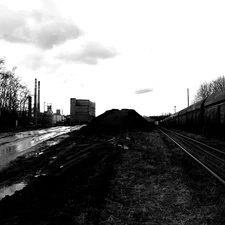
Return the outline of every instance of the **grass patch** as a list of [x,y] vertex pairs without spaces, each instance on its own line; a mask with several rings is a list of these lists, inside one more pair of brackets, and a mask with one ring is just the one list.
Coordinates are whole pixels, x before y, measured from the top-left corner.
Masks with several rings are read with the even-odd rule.
[[[219,206],[217,201],[219,198],[216,191],[218,183],[209,184],[208,177],[198,181],[198,184],[188,172],[192,165],[187,156],[179,149],[172,145],[164,139],[160,133],[155,131],[150,133],[127,133],[127,139],[124,139],[124,145],[129,146],[129,149],[123,149],[121,162],[118,165],[118,170],[117,175],[111,183],[111,191],[106,200],[106,205],[101,214],[101,224],[219,224],[225,222],[221,213],[218,213]],[[202,176],[202,171],[194,170],[194,174],[200,172],[199,176]],[[219,201],[224,203],[224,198]],[[199,169],[196,165],[195,169]]]

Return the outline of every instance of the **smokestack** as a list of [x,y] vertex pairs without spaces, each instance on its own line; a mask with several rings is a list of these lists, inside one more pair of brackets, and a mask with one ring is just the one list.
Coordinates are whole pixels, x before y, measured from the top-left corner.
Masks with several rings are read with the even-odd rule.
[[32,101],[32,97],[30,96],[28,96],[28,116],[30,120],[32,113],[31,115]]
[[37,106],[38,110],[38,113],[40,113],[40,81],[38,81],[38,102]]
[[37,98],[37,79],[35,79],[35,83],[34,96],[34,114],[35,124],[37,124],[37,100],[36,102]]

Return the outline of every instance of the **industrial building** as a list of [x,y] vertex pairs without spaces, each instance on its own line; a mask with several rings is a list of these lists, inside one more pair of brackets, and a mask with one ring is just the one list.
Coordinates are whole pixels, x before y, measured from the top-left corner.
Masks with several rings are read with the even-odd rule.
[[56,125],[62,125],[64,123],[65,119],[65,117],[61,114],[61,110],[59,109],[57,109],[55,114],[53,114],[53,124]]
[[86,123],[90,122],[94,117],[95,119],[95,103],[88,100],[79,99],[73,98],[71,98],[70,101],[70,124],[73,125]]

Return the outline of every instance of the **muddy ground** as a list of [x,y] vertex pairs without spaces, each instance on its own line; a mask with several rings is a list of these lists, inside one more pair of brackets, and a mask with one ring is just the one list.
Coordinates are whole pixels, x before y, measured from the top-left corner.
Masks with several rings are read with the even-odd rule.
[[69,138],[57,145],[41,151],[22,156],[0,171],[0,188],[17,183],[24,182],[26,186],[11,196],[4,197],[0,202],[0,224],[55,224],[150,224],[225,224],[225,188],[199,166],[194,163],[191,159],[157,130],[149,131],[122,132],[114,135],[90,134],[79,132],[72,133]]

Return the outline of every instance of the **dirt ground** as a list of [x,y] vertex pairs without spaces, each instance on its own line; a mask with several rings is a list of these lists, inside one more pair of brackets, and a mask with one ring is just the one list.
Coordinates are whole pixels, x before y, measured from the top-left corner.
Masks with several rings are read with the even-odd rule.
[[4,197],[0,202],[0,224],[44,224],[51,225],[64,224],[191,224],[225,224],[225,188],[199,166],[194,163],[191,159],[157,130],[145,131],[122,132],[114,135],[92,134],[87,134],[80,132],[72,132],[69,138],[57,145],[36,153],[32,153],[22,156],[0,171],[0,188],[22,182],[26,183],[25,187],[11,196]]

